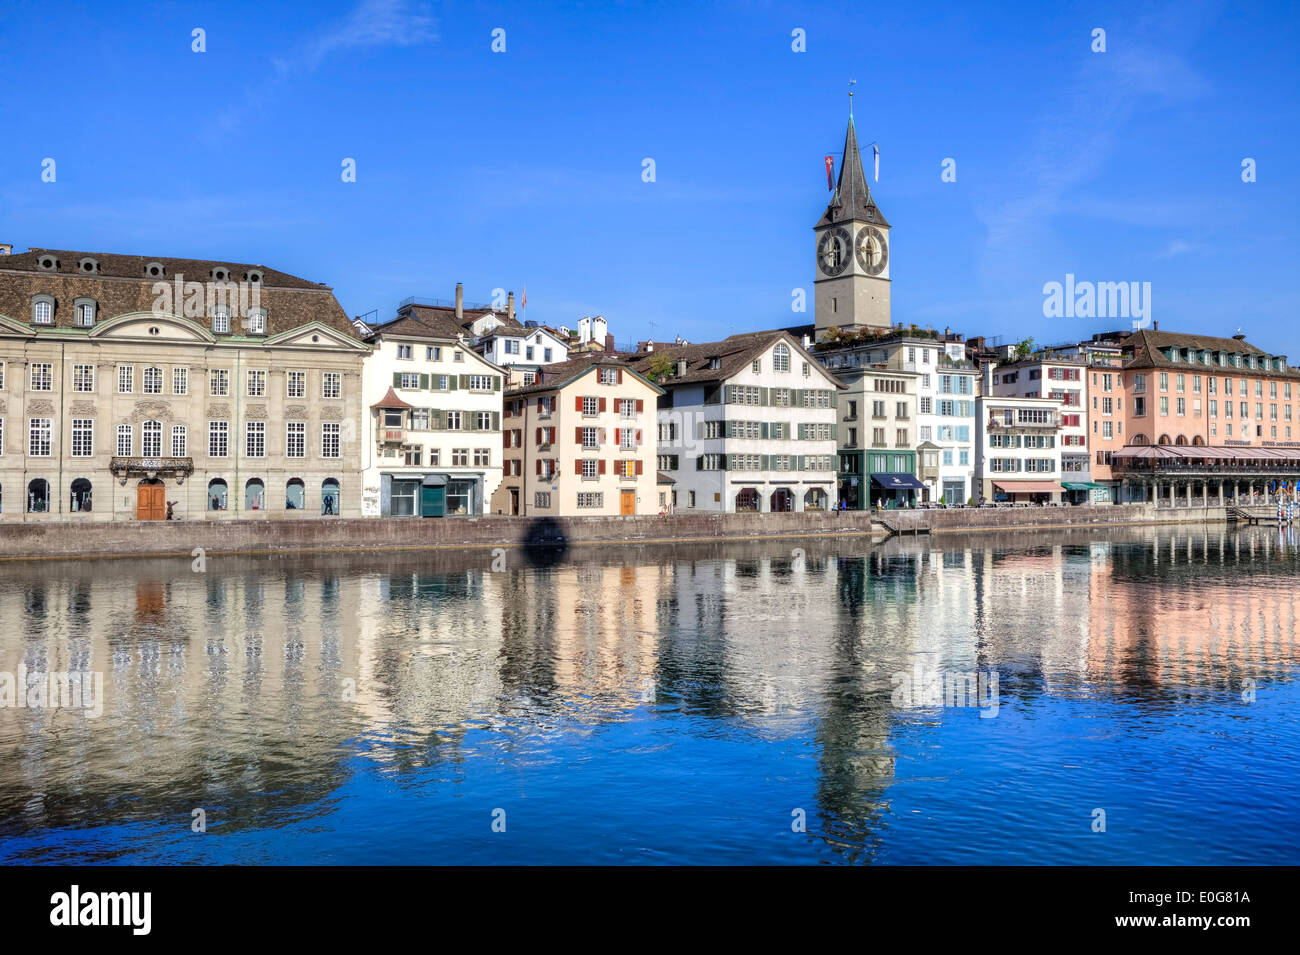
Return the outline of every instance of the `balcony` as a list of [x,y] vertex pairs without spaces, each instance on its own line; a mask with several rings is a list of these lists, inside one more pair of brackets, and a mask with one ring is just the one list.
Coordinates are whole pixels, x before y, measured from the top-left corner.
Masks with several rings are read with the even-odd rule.
[[118,457],[111,457],[109,468],[111,473],[119,479],[119,483],[124,487],[130,477],[140,476],[152,479],[160,475],[173,477],[178,485],[183,483],[185,477],[193,473],[192,457]]
[[382,428],[380,442],[383,443],[401,443],[405,441],[406,435],[405,429],[399,428]]

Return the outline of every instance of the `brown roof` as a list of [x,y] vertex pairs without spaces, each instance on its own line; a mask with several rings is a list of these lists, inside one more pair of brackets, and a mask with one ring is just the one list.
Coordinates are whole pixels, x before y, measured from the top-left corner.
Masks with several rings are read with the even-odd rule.
[[371,335],[367,337],[368,341],[383,335],[400,335],[418,338],[432,338],[441,340],[454,341],[466,333],[456,320],[453,309],[421,306],[412,306],[401,315],[383,324],[371,326]]
[[414,407],[397,396],[391,385],[381,400],[371,405],[370,409],[410,409]]
[[[85,296],[97,302],[97,323],[128,312],[151,311],[159,296],[152,291],[155,283],[164,281],[174,288],[174,281],[207,283],[213,281],[212,271],[221,267],[229,271],[229,283],[241,283],[253,269],[263,274],[257,300],[267,313],[266,338],[317,321],[355,340],[358,334],[329,287],[259,265],[230,262],[60,250],[32,249],[24,253],[0,257],[0,313],[24,325],[30,322],[32,296],[45,293],[55,297],[54,328],[74,328],[74,299]],[[152,262],[164,266],[162,277],[146,276],[145,269]],[[245,333],[236,313],[232,318],[230,335],[236,337]],[[80,269],[82,259],[94,259],[99,270],[90,274]],[[58,266],[51,270],[40,269],[39,261],[46,256],[54,256]],[[209,329],[211,324],[206,315],[191,319]],[[184,314],[180,304],[172,312]]]
[[508,389],[505,394],[508,398],[532,394],[539,394],[559,389],[595,367],[617,367],[626,369],[634,373],[658,392],[663,394],[663,389],[644,377],[644,371],[617,357],[603,353],[584,353],[580,357],[561,362],[542,365],[538,367],[539,380],[530,385],[524,385]]
[[[1163,352],[1170,347],[1189,348],[1201,351],[1234,353],[1269,357],[1284,357],[1270,354],[1242,339],[1228,338],[1160,331],[1152,329],[1141,329],[1136,331],[1123,342],[1126,353],[1125,368],[1170,368],[1187,369],[1191,367],[1220,368],[1217,364],[1205,366],[1197,362],[1195,366],[1185,362],[1171,362]],[[1300,373],[1289,368],[1284,372],[1269,371],[1273,375],[1282,374],[1293,376]],[[1232,366],[1227,366],[1238,372],[1242,370]],[[1250,371],[1261,372],[1265,370],[1257,368]]]
[[[793,337],[783,330],[769,330],[732,335],[721,341],[685,345],[667,344],[656,344],[654,352],[627,356],[629,365],[643,375],[648,374],[653,355],[666,355],[674,364],[683,359],[687,363],[685,375],[677,375],[675,371],[662,383],[667,387],[726,380],[742,370],[755,358],[779,341],[783,340],[819,370],[825,374],[840,388],[848,387],[811,356]],[[711,360],[717,358],[717,368],[710,367]]]

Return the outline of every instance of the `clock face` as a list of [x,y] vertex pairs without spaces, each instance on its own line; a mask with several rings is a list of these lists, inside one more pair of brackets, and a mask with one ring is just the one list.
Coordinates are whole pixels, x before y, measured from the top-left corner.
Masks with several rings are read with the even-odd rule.
[[818,244],[818,266],[825,275],[832,276],[838,275],[848,267],[850,259],[850,235],[843,227],[837,227],[824,232]]
[[856,246],[856,256],[860,267],[870,275],[879,275],[886,267],[888,260],[888,251],[884,235],[876,227],[866,227],[858,234]]

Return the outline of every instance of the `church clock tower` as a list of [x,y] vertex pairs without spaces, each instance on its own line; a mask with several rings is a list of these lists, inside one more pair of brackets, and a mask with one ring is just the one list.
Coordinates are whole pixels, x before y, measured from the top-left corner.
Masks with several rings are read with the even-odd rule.
[[848,331],[891,326],[889,259],[889,225],[874,202],[864,174],[851,112],[837,185],[829,205],[816,226],[815,328],[819,338],[833,325]]

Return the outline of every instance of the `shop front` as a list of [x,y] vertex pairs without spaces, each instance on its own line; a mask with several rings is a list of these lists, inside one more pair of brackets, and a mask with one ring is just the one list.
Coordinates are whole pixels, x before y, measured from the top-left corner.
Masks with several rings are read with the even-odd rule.
[[1108,503],[1111,499],[1109,489],[1103,485],[1093,482],[1068,482],[1061,482],[1065,493],[1065,500],[1071,504]]
[[381,477],[380,514],[385,517],[427,517],[475,516],[482,513],[484,497],[484,479],[482,475],[455,475],[444,473],[411,473],[403,474],[383,473]]
[[926,485],[912,474],[892,472],[871,473],[871,501],[877,508],[892,509],[912,507],[917,503],[919,494],[927,489]]
[[1065,490],[1059,483],[1051,481],[1011,481],[994,481],[994,503],[1027,504],[1048,504],[1058,502]]

